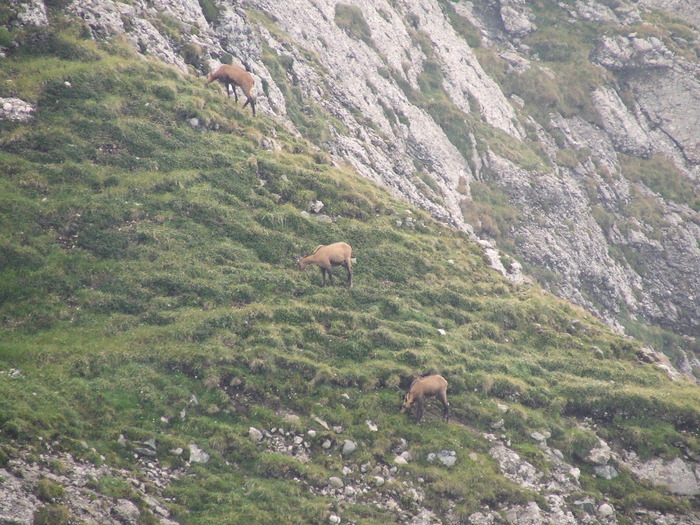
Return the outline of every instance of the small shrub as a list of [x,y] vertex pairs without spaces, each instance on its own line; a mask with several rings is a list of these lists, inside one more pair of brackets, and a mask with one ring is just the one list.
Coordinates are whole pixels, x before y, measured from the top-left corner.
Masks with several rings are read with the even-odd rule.
[[36,487],[36,494],[39,499],[48,503],[53,503],[58,501],[64,497],[64,490],[61,485],[45,478],[38,481]]
[[6,452],[1,448],[0,449],[0,468],[4,468],[9,464],[9,460],[10,458]]
[[26,420],[18,418],[12,418],[4,423],[2,426],[3,433],[13,439],[22,440],[27,440],[33,435],[31,424]]
[[128,499],[132,497],[134,492],[130,484],[126,481],[121,479],[108,476],[102,476],[94,485],[92,488],[104,495],[109,497],[116,498]]
[[219,10],[216,4],[213,0],[199,0],[199,4],[202,9],[205,18],[210,24],[215,22],[219,15]]
[[591,431],[579,429],[572,429],[564,440],[563,451],[580,460],[584,460],[590,453],[593,448],[598,445],[599,440],[595,434]]
[[9,47],[12,43],[12,37],[10,33],[7,28],[3,27],[0,27],[0,47]]
[[45,0],[44,2],[46,6],[46,7],[51,8],[58,9],[62,9],[66,7],[70,4],[72,0]]
[[258,469],[263,476],[268,477],[282,479],[286,479],[303,476],[304,472],[304,467],[302,463],[295,459],[290,457],[275,453],[264,453],[259,456]]
[[626,510],[636,509],[640,507],[664,513],[687,513],[690,509],[690,503],[673,496],[664,494],[650,490],[645,490],[626,495],[622,499],[620,507]]
[[572,59],[577,50],[575,44],[563,40],[559,34],[547,34],[543,31],[539,31],[536,38],[532,38],[533,51],[539,55],[541,59],[545,61],[566,62]]
[[64,60],[93,61],[99,59],[99,54],[90,44],[67,32],[62,32],[58,29],[53,27],[48,28],[32,26],[26,26],[16,34],[16,40],[21,44],[20,51],[31,55],[43,55],[56,56]]
[[192,66],[197,69],[201,69],[204,63],[203,59],[204,51],[202,47],[194,43],[188,43],[183,45],[180,51],[183,58],[186,63]]
[[58,459],[54,459],[50,465],[50,470],[55,474],[60,475],[64,475],[68,473],[68,469],[65,463]]
[[649,158],[641,158],[620,154],[620,165],[623,175],[631,181],[644,183],[649,189],[666,199],[687,204],[696,211],[700,211],[700,192],[682,173],[675,165],[672,160],[662,155],[655,155]]
[[46,506],[40,507],[34,512],[33,523],[35,525],[67,525],[72,522],[71,518],[72,518],[71,512],[65,506],[59,505],[50,505]]
[[352,37],[362,41],[371,46],[373,45],[371,38],[371,31],[360,9],[356,6],[339,3],[335,7],[335,21],[337,25],[348,33]]
[[571,169],[575,168],[579,161],[576,157],[576,153],[569,149],[561,149],[557,150],[556,157],[556,161],[558,165],[566,167]]

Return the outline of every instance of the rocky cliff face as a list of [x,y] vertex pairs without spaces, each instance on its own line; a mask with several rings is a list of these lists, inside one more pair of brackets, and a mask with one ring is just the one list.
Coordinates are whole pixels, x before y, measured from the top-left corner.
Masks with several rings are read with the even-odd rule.
[[[700,92],[697,24],[700,20],[699,4],[684,0],[651,1],[599,0],[561,2],[409,0],[381,1],[290,0],[202,1],[189,0],[145,1],[85,0],[68,4],[67,11],[83,19],[96,39],[123,33],[142,54],[154,56],[189,74],[200,74],[224,61],[245,62],[257,78],[259,109],[287,123],[368,178],[430,211],[433,215],[482,239],[495,268],[514,279],[520,279],[520,263],[554,292],[592,310],[619,328],[630,321],[653,324],[686,337],[680,349],[689,372],[700,367],[693,354],[700,328],[700,194]],[[41,2],[14,2],[20,23],[46,24],[46,16]],[[516,262],[503,264],[492,248],[506,251]]]

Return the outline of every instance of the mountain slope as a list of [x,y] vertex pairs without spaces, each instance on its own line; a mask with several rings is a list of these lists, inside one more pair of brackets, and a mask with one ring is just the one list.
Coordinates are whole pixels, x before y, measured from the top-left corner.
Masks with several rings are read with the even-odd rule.
[[[169,0],[156,9],[145,2],[91,1],[71,3],[68,9],[85,20],[93,37],[123,34],[144,53],[159,57],[185,71],[189,66],[202,73],[221,62],[245,62],[259,81],[260,106],[369,179],[383,185],[439,218],[483,239],[494,266],[512,279],[522,280],[521,265],[547,289],[594,312],[615,327],[666,353],[684,373],[693,376],[700,367],[697,356],[700,235],[698,214],[697,101],[700,95],[698,80],[698,7],[694,2],[552,2],[455,2],[444,0],[385,2],[290,1],[282,3],[252,0],[239,5],[227,2]],[[494,246],[509,256],[507,266],[491,251]]]
[[[493,241],[519,260],[551,290],[633,330],[635,318],[691,337],[697,336],[698,245],[697,126],[697,31],[668,16],[621,3],[613,10],[596,1],[569,7],[541,1],[531,8],[518,3],[471,4],[410,1],[378,6],[371,3],[354,3],[356,25],[365,20],[369,37],[358,42],[352,26],[345,27],[335,3],[287,3],[279,10],[263,2],[252,4],[270,16],[285,32],[284,46],[264,32],[261,39],[290,60],[288,81],[297,82],[304,94],[345,123],[351,131],[330,142],[330,150],[351,161],[364,176],[380,181],[436,214]],[[327,74],[321,77],[309,72],[303,56],[294,49],[312,52]],[[315,18],[299,32],[299,12]],[[679,343],[692,353],[694,344]],[[261,67],[270,62],[263,53]],[[494,199],[509,207],[494,206]]]
[[[652,522],[661,514],[680,523],[697,523],[697,469],[700,398],[697,387],[685,380],[673,381],[656,366],[639,360],[646,357],[638,343],[618,336],[586,311],[530,286],[511,283],[486,264],[482,250],[466,233],[450,228],[343,167],[273,118],[252,116],[200,79],[139,56],[120,39],[95,42],[77,25],[52,11],[50,27],[16,29],[11,36],[19,45],[0,65],[7,78],[0,95],[30,102],[35,108],[31,121],[0,121],[1,211],[0,321],[4,330],[0,351],[1,519],[27,523],[128,522],[137,512],[141,523],[316,523],[337,518],[350,523],[490,522],[526,520],[603,523]],[[441,372],[450,382],[451,423],[442,423],[432,405],[420,427],[398,412],[399,393],[417,373]],[[294,259],[336,239],[351,243],[357,258],[354,288],[321,287],[318,272],[297,273]],[[655,464],[696,480],[666,489]],[[309,213],[310,203],[323,202],[323,213]]]

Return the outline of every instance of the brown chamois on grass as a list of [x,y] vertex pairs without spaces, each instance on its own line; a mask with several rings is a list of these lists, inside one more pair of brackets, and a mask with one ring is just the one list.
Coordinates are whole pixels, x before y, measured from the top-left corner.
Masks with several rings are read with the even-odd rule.
[[255,103],[255,98],[252,94],[252,89],[254,84],[254,80],[252,76],[248,71],[236,66],[224,64],[215,71],[209,75],[205,84],[208,85],[217,80],[225,86],[228,97],[230,98],[229,86],[231,86],[234,94],[235,102],[238,103],[238,98],[236,90],[236,86],[240,86],[244,93],[247,99],[243,105],[243,109],[250,103],[253,115],[256,116]]
[[401,409],[401,413],[405,412],[414,402],[417,406],[417,411],[415,419],[416,424],[420,422],[422,418],[425,399],[429,397],[437,397],[443,406],[443,417],[445,422],[449,422],[449,407],[446,394],[448,383],[441,375],[428,375],[414,380],[404,398],[404,402]]
[[321,269],[322,277],[322,286],[326,285],[326,272],[328,275],[330,284],[333,284],[332,268],[343,265],[347,269],[348,275],[348,287],[352,289],[353,283],[352,253],[352,249],[350,245],[344,242],[340,242],[329,245],[319,245],[316,249],[313,254],[300,258],[298,262],[300,270],[304,270],[309,264],[315,264]]

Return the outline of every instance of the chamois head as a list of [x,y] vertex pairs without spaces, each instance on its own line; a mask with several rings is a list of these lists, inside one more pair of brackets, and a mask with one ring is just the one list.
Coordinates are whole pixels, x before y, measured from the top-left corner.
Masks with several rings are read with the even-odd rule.
[[300,257],[296,260],[299,270],[305,270],[306,268],[310,263],[310,261],[306,260],[305,261],[305,257]]
[[408,409],[409,409],[413,402],[414,402],[414,398],[411,392],[411,388],[413,387],[415,383],[419,379],[414,379],[408,391],[399,393],[401,404],[400,409],[400,413],[404,413]]

